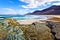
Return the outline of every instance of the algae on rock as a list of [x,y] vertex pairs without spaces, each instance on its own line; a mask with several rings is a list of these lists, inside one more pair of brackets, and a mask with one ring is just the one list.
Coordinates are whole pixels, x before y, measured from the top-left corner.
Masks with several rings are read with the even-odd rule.
[[8,27],[7,25],[8,29],[7,27],[8,33],[6,39],[7,40],[25,40],[24,37],[23,32],[19,27],[19,23],[14,19],[7,19],[8,21]]
[[[2,35],[0,38],[2,40],[53,40],[53,37],[51,33],[50,34],[51,30],[44,24],[38,23],[36,22],[32,24],[28,25],[20,25],[19,22],[16,22],[18,21],[12,18],[8,18],[4,20],[5,22],[4,21],[4,26],[1,25],[0,28],[0,35]],[[5,23],[6,23],[6,24],[5,25]],[[3,37],[3,35],[4,35],[4,36]]]
[[50,34],[50,29],[46,26],[43,24],[38,23],[34,23],[34,26],[33,24],[29,25],[30,26],[26,29],[24,33],[25,33],[25,36],[26,40],[53,40],[53,37],[51,33]]

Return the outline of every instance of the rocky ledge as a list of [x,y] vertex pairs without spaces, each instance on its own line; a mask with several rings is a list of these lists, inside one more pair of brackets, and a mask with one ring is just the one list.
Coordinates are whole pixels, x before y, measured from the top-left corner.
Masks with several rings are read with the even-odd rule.
[[[57,34],[53,34],[53,33],[57,33],[57,30],[54,29],[57,27],[57,26],[55,26],[56,25],[58,25],[52,22],[48,22],[48,21],[46,23],[38,23],[38,22],[33,23],[29,25],[21,25],[21,24],[19,24],[19,22],[17,22],[17,20],[11,18],[2,19],[0,20],[0,40],[54,40],[55,39],[55,36],[57,38]],[[59,22],[58,24],[60,24]],[[54,25],[51,25],[54,24]],[[60,38],[58,37],[58,38]],[[58,26],[59,26],[59,25]],[[58,31],[59,32],[59,31]]]

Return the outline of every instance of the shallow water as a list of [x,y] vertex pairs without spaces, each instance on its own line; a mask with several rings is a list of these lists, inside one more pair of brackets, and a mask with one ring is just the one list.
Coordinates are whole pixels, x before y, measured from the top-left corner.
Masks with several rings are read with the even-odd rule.
[[0,19],[2,17],[9,18],[13,18],[19,20],[37,20],[35,19],[43,20],[47,20],[45,19],[49,18],[53,16],[45,15],[23,15],[21,16],[0,16]]
[[33,20],[37,19],[44,20],[50,17],[50,16],[38,15],[25,15],[27,16],[19,17],[11,17],[18,20]]

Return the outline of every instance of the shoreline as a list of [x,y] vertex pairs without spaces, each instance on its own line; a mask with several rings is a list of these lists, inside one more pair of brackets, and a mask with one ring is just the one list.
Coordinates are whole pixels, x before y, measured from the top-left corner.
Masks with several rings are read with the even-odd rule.
[[44,23],[47,21],[45,20],[17,20],[17,22],[19,22],[21,24],[27,25],[31,24],[35,22]]

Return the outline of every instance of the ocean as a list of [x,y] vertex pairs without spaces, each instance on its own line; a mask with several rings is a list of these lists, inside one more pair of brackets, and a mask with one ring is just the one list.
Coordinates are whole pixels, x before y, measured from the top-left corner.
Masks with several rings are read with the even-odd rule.
[[36,20],[36,19],[40,20],[44,20],[48,18],[50,18],[50,16],[42,15],[22,15],[20,16],[0,16],[0,18],[13,18],[17,20]]
[[39,20],[44,20],[48,18],[47,16],[43,16],[42,14],[42,16],[34,15],[26,15],[24,16],[20,17],[22,16],[18,17],[11,17],[18,20],[34,20],[39,19],[37,20],[41,19]]

